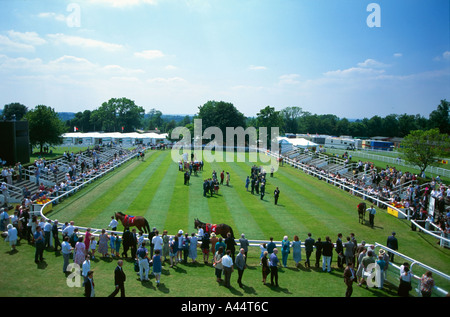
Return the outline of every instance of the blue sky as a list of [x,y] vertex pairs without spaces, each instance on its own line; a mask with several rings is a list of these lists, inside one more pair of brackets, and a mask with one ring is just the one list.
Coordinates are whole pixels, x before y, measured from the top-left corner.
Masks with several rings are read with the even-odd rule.
[[[255,116],[259,110],[268,105],[280,110],[288,106],[297,106],[314,114],[334,114],[341,118],[358,118],[408,113],[428,116],[444,98],[450,101],[450,9],[448,0],[392,0],[386,1],[342,0],[68,0],[0,0],[0,106],[17,101],[31,108],[42,103],[59,111],[76,112],[96,108],[111,98],[128,97],[148,111],[154,107],[166,114],[196,114],[199,106],[210,100],[221,100],[233,103],[246,116]],[[367,20],[375,12],[380,18],[368,21],[380,22],[379,26],[369,27]],[[367,10],[370,3],[378,4],[378,10]]]

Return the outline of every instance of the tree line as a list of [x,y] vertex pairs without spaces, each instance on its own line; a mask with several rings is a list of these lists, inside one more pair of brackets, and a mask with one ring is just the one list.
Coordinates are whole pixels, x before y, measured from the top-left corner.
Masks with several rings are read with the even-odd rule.
[[450,134],[450,103],[443,99],[427,118],[420,115],[402,114],[392,114],[382,117],[377,115],[367,118],[352,120],[345,118],[340,118],[332,114],[313,114],[296,106],[291,106],[278,110],[270,106],[263,107],[255,117],[247,117],[231,103],[223,101],[209,101],[198,107],[198,112],[193,116],[181,116],[176,120],[172,117],[163,116],[162,111],[152,108],[147,114],[142,106],[136,105],[134,101],[127,98],[111,98],[96,109],[77,112],[73,118],[63,122],[53,108],[43,105],[39,105],[32,109],[28,109],[25,105],[18,103],[12,103],[4,106],[2,114],[4,120],[20,120],[25,119],[29,120],[30,140],[33,146],[55,145],[61,142],[61,134],[69,131],[90,132],[98,131],[109,132],[132,132],[138,129],[147,130],[156,130],[169,133],[177,126],[184,126],[193,131],[193,119],[202,119],[202,125],[203,129],[213,125],[226,132],[226,127],[279,127],[280,134],[285,133],[303,134],[348,135],[355,137],[364,137],[368,138],[376,136],[393,137],[404,137],[416,130],[438,129],[441,134]]

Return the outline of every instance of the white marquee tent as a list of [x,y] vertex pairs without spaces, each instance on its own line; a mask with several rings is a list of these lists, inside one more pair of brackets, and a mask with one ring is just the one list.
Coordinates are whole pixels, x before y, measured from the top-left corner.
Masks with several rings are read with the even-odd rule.
[[135,132],[125,133],[113,132],[109,133],[95,132],[84,133],[78,132],[72,132],[70,133],[66,133],[62,135],[65,144],[73,144],[94,145],[102,143],[104,144],[107,143],[112,142],[125,145],[126,144],[142,143],[146,144],[148,143],[155,144],[161,142],[167,142],[166,136],[167,138],[168,134],[166,133],[161,134],[155,133],[139,133]]
[[296,138],[278,137],[277,139],[280,145],[281,151],[283,152],[291,150],[295,147],[298,148],[307,148],[316,147],[319,145],[315,143],[303,138]]

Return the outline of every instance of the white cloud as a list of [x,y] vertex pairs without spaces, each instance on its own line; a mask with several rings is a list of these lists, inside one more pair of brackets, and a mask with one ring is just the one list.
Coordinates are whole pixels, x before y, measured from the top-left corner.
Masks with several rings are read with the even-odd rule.
[[399,58],[397,57],[401,57],[404,55],[401,53],[394,53],[393,56]]
[[147,80],[148,83],[159,83],[163,84],[176,83],[182,83],[186,82],[186,80],[180,77],[169,77],[171,78],[155,77],[157,78],[152,78]]
[[58,44],[66,44],[66,45],[82,47],[87,48],[99,48],[108,51],[115,51],[119,50],[123,48],[123,46],[119,44],[110,43],[102,41],[76,36],[67,35],[60,33],[55,34],[48,34],[47,36],[51,39]]
[[301,82],[298,80],[297,80],[300,76],[297,74],[286,74],[279,77],[279,84],[297,84]]
[[376,70],[371,68],[357,67],[352,67],[347,69],[341,70],[329,71],[325,73],[324,74],[325,77],[351,77],[358,76],[379,75],[384,73],[386,71],[382,70]]
[[372,67],[379,68],[389,66],[381,62],[379,62],[373,59],[366,59],[364,62],[356,64],[360,67]]
[[4,51],[23,52],[35,52],[35,45],[44,45],[47,41],[39,36],[36,32],[19,32],[12,30],[6,32],[8,36],[0,35],[0,50]]
[[35,46],[33,45],[42,45],[46,43],[47,43],[47,41],[39,36],[36,32],[19,32],[12,30],[11,30],[7,32],[10,38],[28,44]]
[[56,13],[54,12],[43,12],[36,15],[40,18],[50,18],[55,20],[59,22],[66,22],[67,19],[65,15]]
[[152,59],[164,57],[165,56],[162,51],[158,50],[146,50],[141,52],[136,52],[133,54],[137,57],[148,59]]
[[145,4],[155,5],[158,4],[158,0],[92,0],[89,2],[94,3],[108,5],[119,8],[134,6]]
[[168,65],[164,68],[167,70],[176,70],[179,68],[173,65]]
[[259,66],[251,65],[249,67],[250,70],[267,70],[267,67],[263,66]]
[[449,60],[450,60],[450,51],[445,51],[442,55],[444,59]]
[[23,52],[33,52],[35,49],[33,45],[22,43],[17,42],[12,40],[8,37],[6,36],[0,35],[0,51],[4,51]]

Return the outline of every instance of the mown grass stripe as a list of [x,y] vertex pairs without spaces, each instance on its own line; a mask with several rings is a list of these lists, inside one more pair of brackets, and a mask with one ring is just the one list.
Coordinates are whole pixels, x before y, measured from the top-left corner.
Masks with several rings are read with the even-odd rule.
[[89,226],[91,221],[98,210],[102,210],[107,200],[114,196],[111,190],[114,186],[116,190],[116,194],[121,192],[124,186],[120,186],[127,179],[133,176],[131,171],[135,171],[134,177],[136,177],[146,168],[143,166],[138,168],[138,163],[132,160],[124,165],[98,179],[87,187],[76,193],[76,195],[68,199],[64,200],[61,204],[56,206],[53,211],[49,216],[54,219],[59,218],[60,222],[73,220],[82,226]]
[[[273,222],[270,224],[276,223],[280,226],[280,230],[272,229],[270,234],[272,237],[274,232],[283,232],[283,235],[288,235],[289,238],[296,234],[298,235],[299,231],[302,227],[301,222],[294,216],[290,213],[289,208],[291,206],[287,205],[287,200],[282,201],[282,191],[280,186],[281,195],[280,193],[280,199],[277,206],[274,204],[273,195],[275,188],[267,173],[266,176],[267,177],[266,184],[266,194],[265,198],[269,203],[264,205],[264,207],[268,213],[273,218]],[[241,164],[244,164],[243,167],[248,168],[249,174],[252,165],[253,167],[254,162],[246,162],[244,163],[238,163],[242,166]],[[282,237],[273,238],[282,240]],[[256,165],[261,165],[259,161]]]
[[168,197],[164,225],[164,229],[168,230],[169,234],[176,234],[180,229],[184,231],[184,233],[190,233],[194,232],[193,225],[193,219],[189,220],[189,191],[192,184],[188,185],[184,185],[184,174],[178,170],[178,167],[176,163],[171,161],[171,164],[169,170],[169,177],[167,180],[171,186],[170,197]]
[[164,169],[161,168],[161,176],[157,176],[160,179],[156,179],[149,193],[153,197],[149,205],[145,214],[146,219],[150,222],[150,227],[156,227],[161,232],[165,229],[170,230],[169,234],[173,234],[173,231],[167,225],[166,219],[171,212],[170,208],[173,197],[173,195],[176,185],[174,186],[177,180],[177,168],[174,162],[169,158],[170,151],[165,151],[165,156]]
[[[257,207],[249,196],[245,189],[245,180],[241,183],[239,173],[241,172],[239,168],[236,164],[230,164],[224,161],[221,165],[224,171],[230,173],[230,180],[231,190],[227,190],[226,185],[223,193],[226,201],[231,207],[237,227],[239,233],[245,233],[246,237],[250,239],[259,239],[263,237],[264,233],[260,225],[264,223],[265,221],[258,223],[258,219],[261,220],[261,209]],[[236,237],[239,237],[237,232],[235,232]]]
[[132,201],[132,197],[137,194],[135,188],[141,184],[145,183],[147,177],[152,174],[156,168],[156,164],[163,161],[159,154],[155,153],[149,157],[147,155],[146,162],[137,161],[134,170],[124,179],[123,179],[118,183],[114,183],[95,205],[98,208],[95,217],[92,217],[92,206],[88,206],[85,210],[79,217],[78,222],[83,223],[89,221],[91,227],[100,228],[105,228],[116,211],[120,211],[125,213]]

